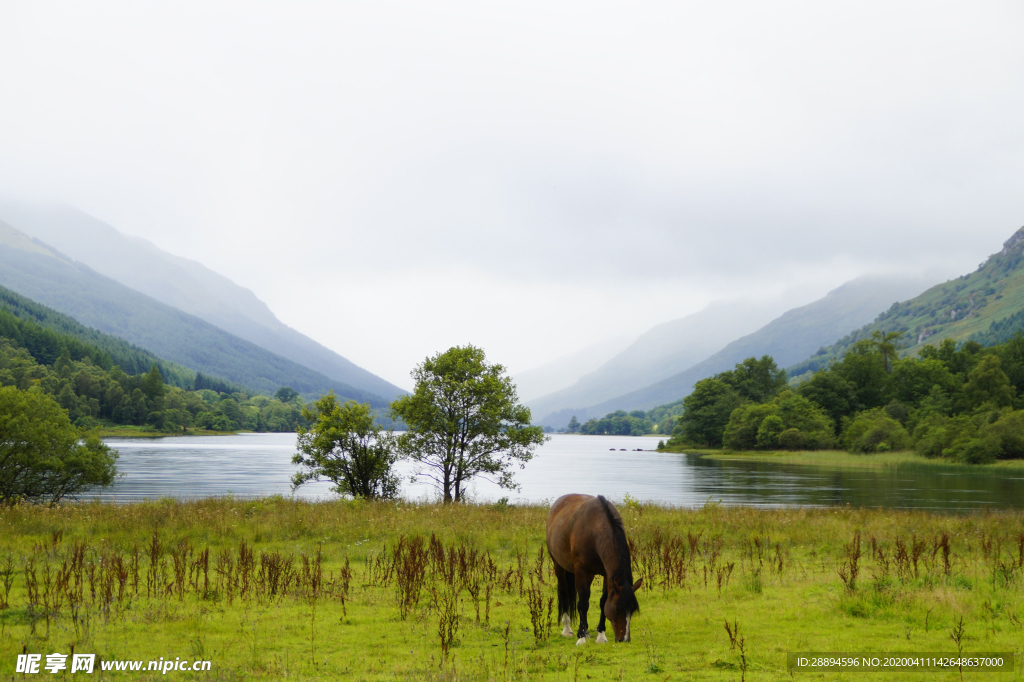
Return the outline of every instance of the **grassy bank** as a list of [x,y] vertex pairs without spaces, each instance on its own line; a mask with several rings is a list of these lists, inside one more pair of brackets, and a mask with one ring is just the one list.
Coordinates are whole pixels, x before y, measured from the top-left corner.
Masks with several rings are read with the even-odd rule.
[[[246,502],[223,499],[188,503],[86,504],[48,508],[24,506],[0,510],[0,671],[12,676],[17,653],[94,653],[109,659],[209,659],[211,673],[168,673],[186,679],[739,680],[775,680],[786,676],[786,651],[955,652],[950,633],[954,620],[963,617],[965,651],[1020,651],[1024,624],[1024,514],[1012,513],[954,516],[907,512],[843,509],[758,510],[711,505],[699,510],[677,510],[632,503],[620,505],[634,549],[634,574],[644,580],[631,643],[575,646],[574,640],[562,638],[549,610],[555,596],[551,566],[542,551],[546,508],[302,502],[274,499]],[[872,675],[872,679],[959,680],[957,672]],[[744,644],[732,646],[724,621],[737,624]],[[445,654],[439,634],[439,621],[452,645]],[[845,679],[841,676],[800,673],[808,679]],[[120,673],[122,678],[145,679],[146,673]],[[1000,679],[1021,679],[1021,667]],[[596,625],[596,595],[590,612]]]
[[916,466],[949,469],[961,469],[975,471],[1001,469],[1024,471],[1024,460],[999,460],[990,464],[978,465],[969,465],[942,458],[926,458],[913,451],[903,451],[867,454],[858,454],[835,450],[811,451],[733,451],[725,449],[684,446],[670,446],[659,450],[665,452],[696,454],[712,459],[769,462],[815,466],[847,468],[880,468],[900,466]]

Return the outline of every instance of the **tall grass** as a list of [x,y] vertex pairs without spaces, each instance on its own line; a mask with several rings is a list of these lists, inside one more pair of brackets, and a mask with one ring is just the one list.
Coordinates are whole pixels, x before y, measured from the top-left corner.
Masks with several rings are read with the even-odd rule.
[[[21,505],[0,510],[0,660],[12,662],[17,653],[75,650],[128,660],[201,654],[214,661],[214,679],[351,676],[355,679],[641,679],[652,673],[709,679],[773,679],[784,673],[786,650],[948,650],[953,643],[941,626],[960,617],[980,625],[956,642],[966,650],[1014,650],[1024,632],[1024,513],[1002,512],[955,515],[842,508],[760,510],[712,505],[688,511],[630,502],[621,506],[634,561],[634,577],[645,580],[633,629],[643,636],[631,645],[591,645],[579,652],[573,641],[555,636],[553,567],[544,549],[545,507],[346,502],[311,503],[275,498],[241,502],[229,498],[182,503],[167,501],[129,505],[69,504],[51,508]],[[590,610],[596,618],[602,578],[596,578]]]

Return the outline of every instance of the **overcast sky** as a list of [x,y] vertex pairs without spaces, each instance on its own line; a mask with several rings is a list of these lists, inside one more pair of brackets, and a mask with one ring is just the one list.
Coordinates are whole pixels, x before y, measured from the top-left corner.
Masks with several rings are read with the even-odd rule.
[[939,267],[957,273],[972,269],[1024,223],[1024,6],[1019,2],[708,2],[696,3],[420,2],[59,3],[0,0],[0,195],[65,201],[167,250],[199,261],[253,290],[282,320],[395,383],[409,387],[408,370],[427,355],[457,343],[481,344],[492,359],[521,371],[606,337],[640,333],[655,324],[693,312],[715,298],[786,295],[802,303],[863,272]]

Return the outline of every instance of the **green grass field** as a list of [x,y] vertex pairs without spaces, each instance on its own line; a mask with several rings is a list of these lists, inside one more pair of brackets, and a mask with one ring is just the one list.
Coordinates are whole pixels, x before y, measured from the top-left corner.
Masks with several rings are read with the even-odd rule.
[[[96,653],[104,660],[208,659],[211,672],[95,673],[87,679],[588,680],[773,680],[787,678],[787,651],[956,653],[950,631],[962,617],[964,652],[1021,652],[1024,625],[1024,514],[1012,512],[962,516],[843,508],[767,510],[710,505],[695,511],[619,503],[634,549],[634,576],[644,580],[631,643],[578,646],[560,635],[551,608],[555,595],[550,560],[542,553],[546,507],[344,502],[310,503],[274,498],[256,501],[215,500],[117,505],[94,503],[47,507],[20,505],[0,512],[0,679],[13,679],[18,653]],[[960,680],[959,671],[931,673],[795,673],[799,679]],[[964,673],[964,679],[1021,679],[1021,661],[1012,674]],[[599,577],[590,611],[593,631],[596,619]],[[725,621],[740,629],[733,646]]]

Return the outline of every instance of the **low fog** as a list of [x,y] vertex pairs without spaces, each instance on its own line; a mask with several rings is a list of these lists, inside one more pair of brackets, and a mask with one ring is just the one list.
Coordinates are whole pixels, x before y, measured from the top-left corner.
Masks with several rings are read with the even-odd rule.
[[865,273],[934,272],[946,277],[970,271],[1024,223],[1023,57],[1019,46],[1024,10],[1019,3],[521,3],[207,3],[81,5],[69,2],[0,4],[0,200],[64,202],[178,255],[199,261],[253,291],[285,322],[387,380],[408,388],[413,364],[453,344],[474,343],[517,373],[609,340],[633,339],[652,326],[693,313],[715,300],[756,299],[773,308],[804,304]]

